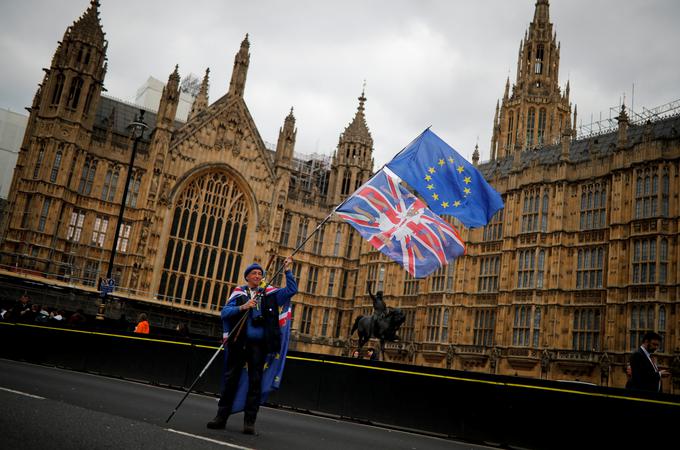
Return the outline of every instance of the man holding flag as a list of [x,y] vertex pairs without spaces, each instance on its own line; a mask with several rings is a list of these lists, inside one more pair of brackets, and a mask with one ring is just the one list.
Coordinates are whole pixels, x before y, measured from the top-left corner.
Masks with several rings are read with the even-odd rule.
[[[290,331],[290,298],[297,293],[297,284],[290,268],[293,259],[289,257],[283,262],[287,285],[281,289],[270,286],[260,286],[265,272],[259,264],[254,263],[247,267],[244,274],[247,284],[234,289],[221,313],[226,343],[224,380],[216,417],[206,425],[210,429],[221,429],[225,427],[229,414],[244,410],[244,434],[255,434],[254,426],[260,403],[272,389],[278,388],[287,350]],[[247,364],[247,370],[243,367]]]

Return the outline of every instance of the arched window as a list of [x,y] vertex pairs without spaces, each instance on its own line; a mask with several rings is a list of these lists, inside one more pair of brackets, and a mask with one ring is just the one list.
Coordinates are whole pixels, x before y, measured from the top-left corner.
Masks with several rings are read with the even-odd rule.
[[538,260],[537,277],[537,288],[543,288],[544,269],[545,257],[545,251],[541,249],[539,252]]
[[665,308],[662,304],[659,308],[659,314],[658,325],[657,330],[661,337],[661,343],[659,348],[659,352],[663,353],[665,350],[666,324],[666,312]]
[[514,115],[513,110],[509,111],[508,119],[507,136],[506,147],[507,149],[511,149],[512,145]]
[[50,182],[54,183],[56,181],[61,163],[62,157],[62,152],[60,149],[55,155],[55,157],[50,177]]
[[531,107],[527,112],[526,135],[526,148],[531,148],[534,144],[535,117],[536,116],[535,112],[535,108]]
[[338,225],[335,238],[333,252],[333,256],[339,256],[339,252],[342,235],[342,232],[341,225]]
[[289,241],[292,222],[292,217],[289,212],[285,212],[284,218],[280,242],[282,246],[288,246],[288,241]]
[[88,195],[90,194],[95,175],[96,173],[97,161],[92,159],[93,158],[87,157],[81,175],[77,193],[84,195]]
[[85,102],[84,111],[85,115],[89,114],[90,109],[95,88],[95,84],[93,84],[89,87]]
[[56,79],[52,95],[51,101],[51,105],[57,105],[60,101],[63,89],[65,78],[63,74],[59,73],[56,77]]
[[541,231],[545,232],[547,231],[548,223],[548,214],[549,200],[547,191],[543,193],[543,197],[541,209]]
[[546,124],[546,109],[541,107],[539,111],[538,122],[538,134],[537,141],[538,145],[544,144],[544,136]]
[[659,257],[659,283],[667,283],[668,261],[668,241],[666,238],[662,238],[660,242]]
[[343,178],[341,191],[341,195],[348,195],[351,187],[350,185],[351,181],[351,175],[349,171],[345,171]]
[[534,69],[534,73],[537,74],[541,74],[542,72],[544,53],[544,47],[542,44],[538,44],[536,50],[536,55]]
[[67,102],[67,106],[72,109],[76,109],[78,105],[79,100],[83,83],[83,78],[77,77],[72,80],[69,91]]
[[45,143],[41,142],[36,162],[34,169],[33,178],[36,179],[39,177],[40,168],[41,168],[44,157],[45,151]]
[[[175,207],[158,292],[162,300],[216,311],[240,280],[241,266],[248,227],[249,213],[244,194],[233,181],[220,172],[211,172],[192,181],[178,196]],[[195,227],[197,219],[202,225]]]
[[669,216],[669,182],[668,169],[664,169],[664,173],[662,177],[662,197],[661,212],[662,216],[667,217]]

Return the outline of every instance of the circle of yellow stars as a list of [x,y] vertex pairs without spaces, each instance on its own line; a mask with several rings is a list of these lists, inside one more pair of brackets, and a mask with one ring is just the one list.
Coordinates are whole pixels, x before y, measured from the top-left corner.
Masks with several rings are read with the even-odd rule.
[[[471,176],[464,176],[463,181],[466,185],[463,191],[465,197],[471,194],[471,188],[468,186],[471,182]],[[430,183],[426,186],[428,190],[432,191],[431,198],[436,201],[440,201],[440,195],[434,190],[436,186],[432,183]],[[463,203],[459,200],[452,201],[452,204],[443,200],[440,204],[442,208],[447,208],[452,205],[455,209]],[[444,158],[440,158],[437,163],[441,168],[448,163],[455,164],[455,160],[453,157],[449,157],[445,160]],[[423,178],[428,182],[432,182],[432,174],[436,174],[437,169],[432,166],[427,169],[428,174]],[[454,168],[461,176],[465,170],[463,165],[459,164]]]

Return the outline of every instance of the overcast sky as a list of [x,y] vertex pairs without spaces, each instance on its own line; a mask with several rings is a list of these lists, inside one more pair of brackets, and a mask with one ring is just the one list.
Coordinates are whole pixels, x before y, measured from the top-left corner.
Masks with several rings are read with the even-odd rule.
[[[210,102],[215,101],[227,91],[235,54],[245,34],[250,33],[251,55],[245,99],[263,140],[275,143],[283,120],[293,105],[298,129],[296,152],[332,154],[341,133],[354,116],[365,78],[366,82],[366,118],[373,137],[377,170],[428,125],[469,160],[478,138],[482,161],[488,159],[493,116],[497,99],[502,97],[507,75],[514,82],[519,44],[533,16],[535,0],[302,1],[218,0],[101,0],[100,17],[108,43],[108,71],[104,84],[110,96],[131,101],[149,75],[164,81],[177,63],[182,77],[191,72],[199,76],[210,66]],[[579,123],[609,117],[609,108],[618,105],[625,92],[627,105],[631,103],[634,83],[634,109],[655,107],[680,98],[680,0],[552,0],[549,15],[561,43],[560,86],[570,79],[572,101],[578,105]],[[0,7],[0,106],[21,112],[29,103],[63,33],[88,7],[89,0],[2,0]]]

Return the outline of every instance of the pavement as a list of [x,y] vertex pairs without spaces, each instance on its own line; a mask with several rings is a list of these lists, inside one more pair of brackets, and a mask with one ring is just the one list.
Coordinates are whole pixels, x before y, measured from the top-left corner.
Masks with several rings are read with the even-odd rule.
[[242,434],[242,413],[231,416],[225,430],[208,430],[205,425],[216,414],[216,398],[202,395],[190,395],[169,423],[165,422],[185,392],[140,383],[4,359],[0,359],[0,429],[2,448],[27,450],[40,449],[207,449],[224,448],[247,449],[316,449],[331,450],[364,449],[451,449],[455,450],[492,448],[442,438],[279,409],[261,407],[256,425],[257,433],[254,437]]

